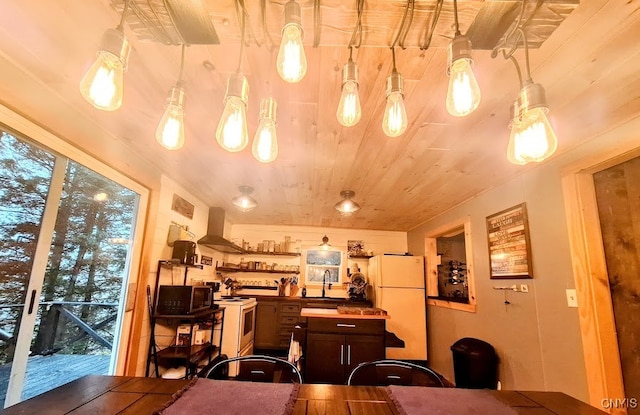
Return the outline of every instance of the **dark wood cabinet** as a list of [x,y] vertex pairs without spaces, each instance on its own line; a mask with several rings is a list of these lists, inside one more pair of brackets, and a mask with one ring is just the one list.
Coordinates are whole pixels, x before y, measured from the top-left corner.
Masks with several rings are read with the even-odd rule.
[[280,303],[279,316],[278,315],[279,325],[278,331],[279,335],[279,348],[284,349],[288,349],[290,345],[292,334],[294,332],[296,324],[298,324],[300,317],[301,304],[300,301],[284,301]]
[[344,355],[345,339],[344,335],[337,334],[315,333],[307,333],[307,339],[305,377],[305,382],[310,383],[318,383],[341,384],[345,383]]
[[385,324],[384,320],[341,319],[325,318],[309,318],[306,347],[305,372],[305,381],[309,383],[320,383],[345,384],[352,369],[360,363],[385,358],[384,336]]
[[254,348],[263,349],[278,349],[285,350],[289,347],[292,333],[300,319],[300,313],[301,305],[300,301],[294,300],[265,300],[259,299],[257,307],[256,328],[256,332],[254,342]]

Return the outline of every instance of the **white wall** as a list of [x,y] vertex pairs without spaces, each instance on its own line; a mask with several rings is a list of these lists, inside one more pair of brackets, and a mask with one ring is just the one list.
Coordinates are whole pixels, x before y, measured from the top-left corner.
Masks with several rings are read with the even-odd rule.
[[[194,242],[206,233],[208,213],[208,206],[186,191],[167,176],[162,176],[159,195],[157,199],[157,209],[156,228],[153,234],[152,249],[147,283],[151,288],[153,294],[159,260],[171,260],[172,249],[167,242],[169,227],[173,221],[186,227],[195,234]],[[215,260],[222,260],[222,254],[205,247],[198,246],[198,253],[213,257],[213,266],[204,266],[202,270],[195,268],[189,268],[187,284],[194,278],[209,281],[214,280],[215,270],[214,272]],[[172,270],[164,268],[161,273],[160,284],[182,284],[184,276],[185,267],[176,267]],[[174,194],[176,194],[194,205],[194,212],[192,220],[171,209]],[[161,327],[157,327],[156,332],[160,344],[164,346],[169,345],[175,333],[171,331],[165,330]],[[149,322],[148,313],[145,313],[143,324],[143,335],[139,341],[143,344],[149,344]],[[146,351],[138,362],[136,371],[136,375],[143,375],[145,371],[146,359]],[[146,285],[138,288],[146,291]]]

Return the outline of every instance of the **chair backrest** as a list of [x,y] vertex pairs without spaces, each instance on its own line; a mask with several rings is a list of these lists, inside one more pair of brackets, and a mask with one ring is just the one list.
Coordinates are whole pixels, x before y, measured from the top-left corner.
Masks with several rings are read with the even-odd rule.
[[259,382],[282,383],[303,383],[302,376],[296,365],[286,360],[272,356],[260,355],[248,355],[229,358],[220,361],[213,365],[209,370],[204,373],[204,377],[214,379],[229,379],[223,368],[232,362],[239,362],[239,366],[238,375],[233,379],[237,380]]
[[361,363],[353,369],[348,378],[347,385],[369,385],[376,386],[399,385],[427,386],[432,387],[445,387],[444,383],[441,378],[436,372],[429,368],[409,362],[395,360],[386,359]]

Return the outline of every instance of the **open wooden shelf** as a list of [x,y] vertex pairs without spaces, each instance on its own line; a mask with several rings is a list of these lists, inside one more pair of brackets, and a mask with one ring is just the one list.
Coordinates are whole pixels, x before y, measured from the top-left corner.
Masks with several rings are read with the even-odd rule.
[[274,252],[252,251],[245,251],[246,256],[247,255],[253,255],[274,256],[281,256],[298,257],[302,255],[300,253],[292,252]]
[[260,273],[283,274],[299,274],[301,271],[295,271],[273,270],[260,270],[244,269],[224,267],[216,267],[216,271],[228,272],[241,273]]

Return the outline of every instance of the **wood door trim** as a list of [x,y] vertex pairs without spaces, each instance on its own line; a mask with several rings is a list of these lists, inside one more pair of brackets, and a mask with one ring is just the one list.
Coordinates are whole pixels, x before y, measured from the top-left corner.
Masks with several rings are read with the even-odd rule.
[[579,317],[590,405],[599,407],[603,399],[625,398],[621,367],[605,257],[603,247],[592,172],[581,172],[567,173],[562,179],[563,193],[573,271],[579,306]]

